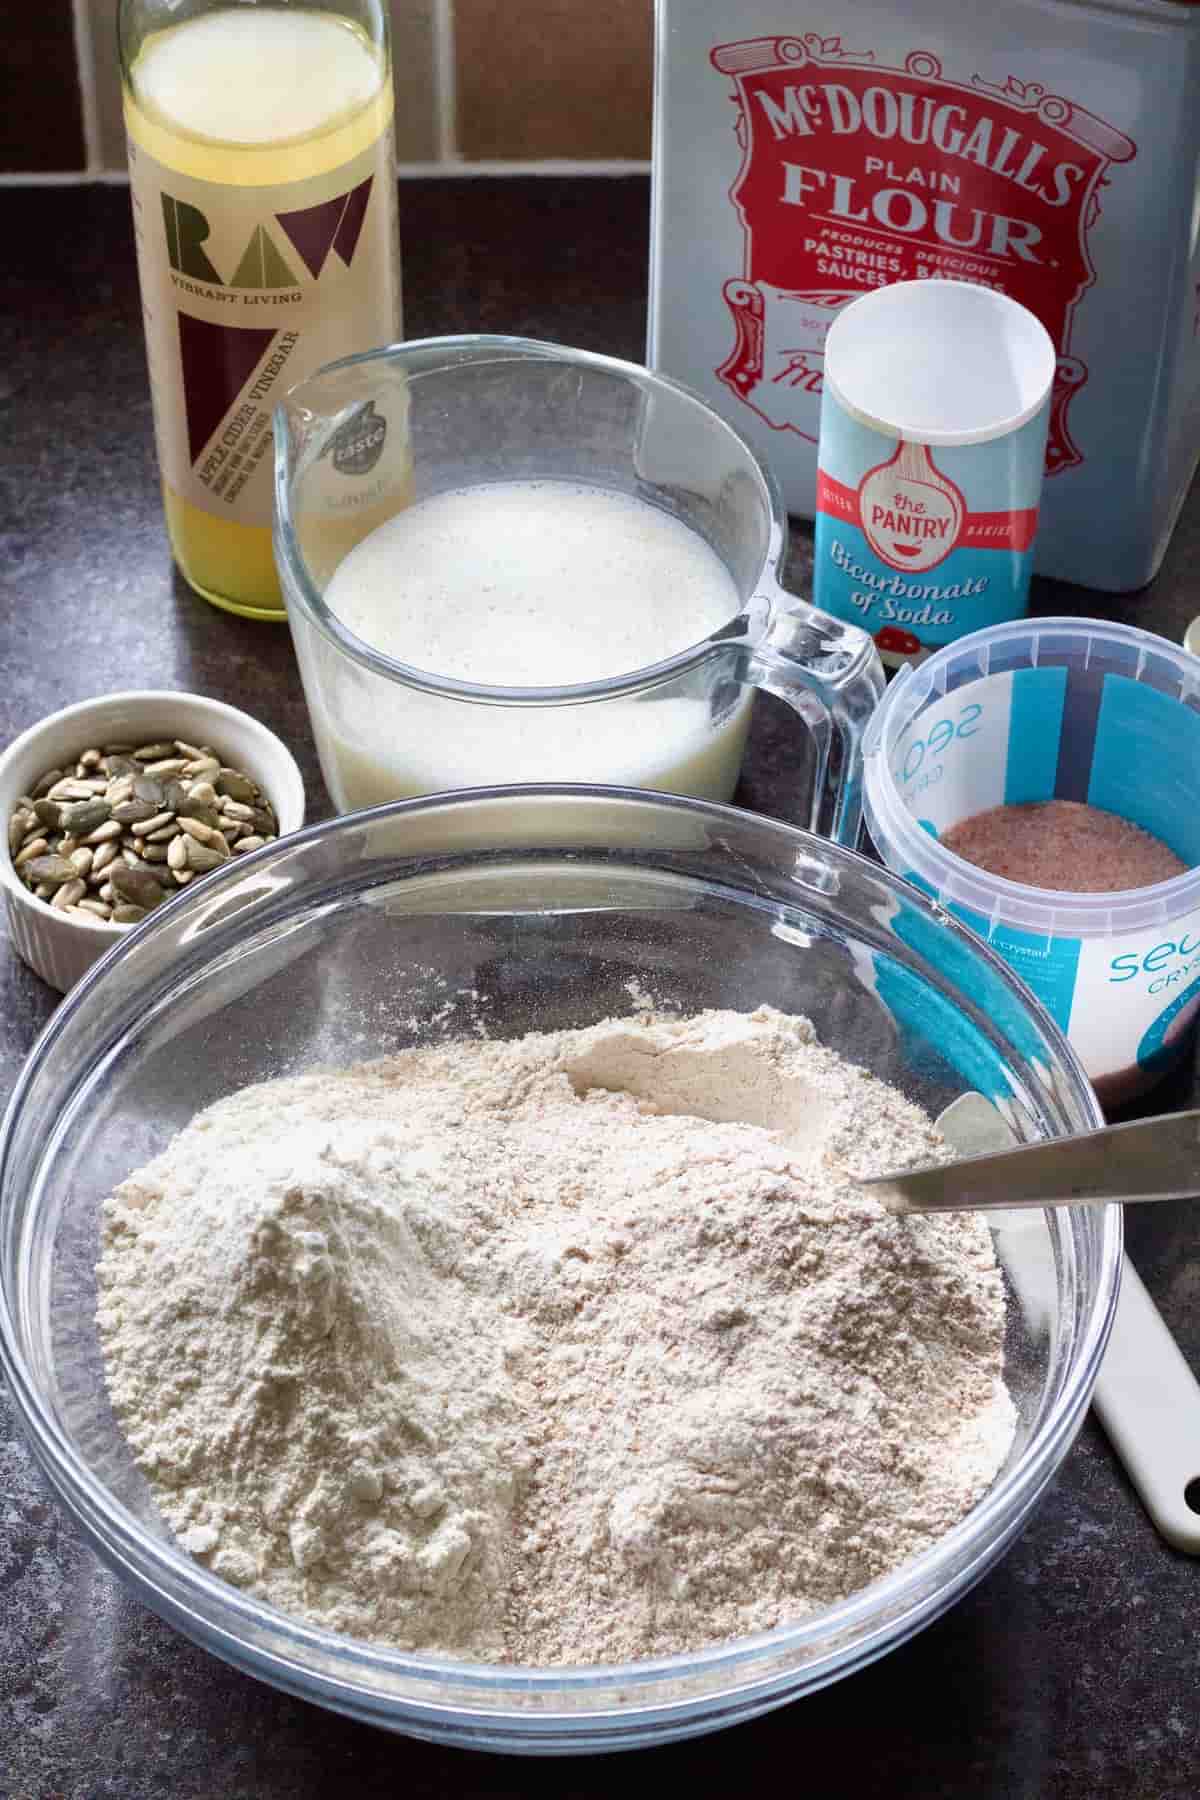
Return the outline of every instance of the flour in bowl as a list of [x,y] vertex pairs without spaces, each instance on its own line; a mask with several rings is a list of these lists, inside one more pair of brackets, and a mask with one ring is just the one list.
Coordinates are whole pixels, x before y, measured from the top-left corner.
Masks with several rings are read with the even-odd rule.
[[114,1410],[165,1521],[195,1559],[265,1601],[335,1631],[409,1648],[510,1663],[582,1663],[667,1654],[773,1627],[840,1599],[934,1544],[980,1498],[1006,1457],[1015,1420],[1002,1375],[1004,1293],[986,1224],[971,1215],[897,1219],[858,1189],[855,1178],[942,1153],[927,1118],[896,1092],[818,1043],[809,1022],[768,1009],[676,1019],[645,1013],[580,1030],[413,1050],[383,1061],[250,1087],[207,1109],[105,1203],[98,1320]]

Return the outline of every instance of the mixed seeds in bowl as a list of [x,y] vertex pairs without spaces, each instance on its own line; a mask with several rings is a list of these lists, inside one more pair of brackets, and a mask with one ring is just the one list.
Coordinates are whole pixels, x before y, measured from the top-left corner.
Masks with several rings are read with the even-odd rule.
[[49,769],[17,803],[10,817],[8,843],[14,869],[26,887],[54,908],[79,917],[125,925],[136,923],[178,888],[233,857],[272,841],[279,834],[275,811],[257,784],[245,773],[227,766],[211,747],[164,739],[141,745],[110,743],[83,749],[69,766]]

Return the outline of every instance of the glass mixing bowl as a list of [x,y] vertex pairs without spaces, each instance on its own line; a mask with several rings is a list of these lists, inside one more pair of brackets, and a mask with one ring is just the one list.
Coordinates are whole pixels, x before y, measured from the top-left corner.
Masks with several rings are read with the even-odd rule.
[[0,1349],[17,1405],[48,1479],[95,1549],[145,1603],[205,1648],[264,1681],[377,1725],[448,1743],[523,1752],[591,1751],[665,1741],[747,1719],[865,1665],[936,1617],[985,1573],[1021,1529],[1071,1443],[1086,1410],[1115,1305],[1121,1244],[1119,1209],[1063,1209],[1014,1216],[996,1235],[1010,1290],[1007,1377],[1020,1418],[1012,1454],[988,1494],[933,1550],[839,1604],[768,1633],[669,1658],[620,1666],[539,1668],[478,1664],[388,1650],[319,1631],[223,1583],[172,1545],[109,1412],[94,1320],[98,1206],[119,1179],[153,1155],[199,1109],[245,1084],[454,1037],[482,1023],[497,1036],[580,1025],[630,1010],[643,992],[677,1009],[774,1007],[811,1016],[823,1040],[936,1113],[965,1090],[986,1094],[1022,1140],[1100,1125],[1098,1106],[1066,1041],[1001,961],[916,891],[861,857],[814,836],[726,807],[610,788],[482,789],[343,817],[272,844],[194,884],[111,952],[72,992],[35,1046],[12,1099],[0,1144]]

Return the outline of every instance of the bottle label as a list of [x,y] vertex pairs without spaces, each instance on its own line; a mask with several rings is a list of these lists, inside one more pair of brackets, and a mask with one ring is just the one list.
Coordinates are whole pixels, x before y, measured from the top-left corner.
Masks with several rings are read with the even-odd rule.
[[886,664],[917,660],[961,635],[1022,616],[1027,606],[1048,413],[1046,405],[1017,431],[981,444],[949,448],[928,446],[879,433],[842,407],[828,386],[823,395],[817,484],[813,595],[816,606],[869,632]]
[[204,510],[249,526],[270,526],[272,514],[272,412],[286,391],[330,360],[393,340],[399,334],[399,261],[390,128],[363,151],[334,169],[295,182],[266,186],[235,186],[201,180],[164,166],[129,138],[131,186],[159,463],[163,479],[176,494]]

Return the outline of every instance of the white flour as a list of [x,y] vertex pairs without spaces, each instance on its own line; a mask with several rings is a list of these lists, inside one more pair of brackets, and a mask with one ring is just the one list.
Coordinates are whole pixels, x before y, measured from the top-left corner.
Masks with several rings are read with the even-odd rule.
[[1015,1416],[1001,1378],[1004,1299],[986,1225],[972,1217],[895,1220],[858,1193],[851,1177],[939,1154],[928,1120],[895,1092],[818,1045],[807,1022],[764,1009],[674,1021],[651,1016],[507,1042],[466,1042],[246,1090],[209,1109],[106,1202],[98,1316],[114,1409],[166,1520],[197,1559],[280,1608],[361,1637],[489,1659],[550,1663],[655,1656],[770,1627],[840,1598],[934,1543],[984,1491],[1008,1452]]

